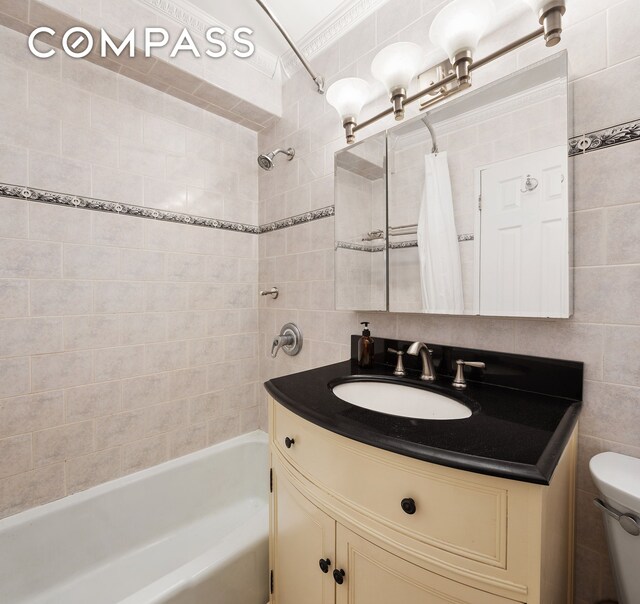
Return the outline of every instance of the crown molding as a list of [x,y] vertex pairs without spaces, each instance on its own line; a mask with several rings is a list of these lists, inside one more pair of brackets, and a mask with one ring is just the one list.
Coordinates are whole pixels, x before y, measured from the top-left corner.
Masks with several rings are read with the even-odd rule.
[[[187,0],[135,0],[139,3],[159,14],[170,19],[186,28],[191,32],[204,38],[206,31],[210,28],[215,26],[220,27],[227,32],[233,31],[230,27],[216,19],[208,13],[200,9]],[[279,59],[276,55],[256,45],[255,53],[244,61],[262,74],[272,78],[276,72]],[[226,33],[222,38],[230,48],[234,42],[232,35]]]
[[[299,41],[298,45],[303,55],[309,60],[313,58],[385,4],[389,0],[352,0],[345,5],[341,6],[323,20]],[[288,50],[281,57],[282,66],[286,75],[290,76],[302,66],[292,50]]]

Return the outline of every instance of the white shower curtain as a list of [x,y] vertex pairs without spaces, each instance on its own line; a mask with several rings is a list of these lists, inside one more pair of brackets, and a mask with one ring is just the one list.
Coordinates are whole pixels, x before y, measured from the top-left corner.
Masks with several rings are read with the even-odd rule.
[[418,223],[417,234],[420,268],[423,311],[435,313],[458,314],[463,312],[464,308],[463,292],[459,244],[455,225],[451,185],[446,152],[425,155],[425,179]]

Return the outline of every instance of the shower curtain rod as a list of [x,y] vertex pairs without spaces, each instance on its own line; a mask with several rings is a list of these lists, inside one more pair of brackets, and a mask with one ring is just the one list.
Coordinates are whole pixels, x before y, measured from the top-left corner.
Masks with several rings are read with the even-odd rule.
[[439,151],[437,143],[436,138],[435,132],[432,126],[429,122],[427,117],[425,116],[422,120],[429,132],[431,136],[432,140],[432,153],[437,154]]
[[305,68],[317,86],[317,92],[320,94],[324,94],[325,90],[324,89],[325,81],[323,76],[316,74],[311,67],[309,63],[295,44],[287,32],[276,17],[272,13],[271,11],[262,0],[256,0],[257,2],[265,12],[281,33],[291,48]]

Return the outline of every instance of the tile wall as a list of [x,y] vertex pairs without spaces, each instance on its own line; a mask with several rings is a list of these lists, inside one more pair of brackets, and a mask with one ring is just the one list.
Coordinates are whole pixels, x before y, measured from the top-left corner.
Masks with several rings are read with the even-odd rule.
[[[0,480],[0,518],[257,428],[258,422],[258,312],[257,307],[258,237],[254,235],[0,197]],[[0,27],[0,82],[4,93],[0,101],[0,182],[254,224],[257,220],[257,144],[255,132],[91,64],[62,57],[46,64],[28,55],[23,35]]]
[[[587,472],[588,457],[604,449],[640,455],[640,370],[635,353],[640,345],[640,238],[640,197],[635,176],[640,155],[640,141],[578,155],[573,158],[575,201],[575,313],[573,319],[563,321],[436,317],[406,314],[334,312],[333,307],[333,217],[260,236],[260,285],[280,287],[279,299],[260,301],[261,379],[348,358],[350,333],[358,333],[360,320],[371,320],[372,335],[419,339],[432,342],[578,360],[586,363],[585,403],[580,428],[580,458],[577,500],[577,604],[589,604],[614,596],[601,519],[591,500],[595,491]],[[636,0],[583,0],[569,4],[564,40],[559,48],[569,48],[571,84],[574,100],[574,134],[579,135],[640,118],[638,99],[640,88],[640,17]],[[305,73],[300,72],[284,86],[284,118],[259,135],[259,147],[295,146],[297,160],[268,173],[259,173],[261,223],[333,204],[333,153],[344,146],[342,129],[336,114],[314,90]],[[406,40],[424,44],[430,23],[440,3],[434,0],[392,0],[313,62],[316,68],[332,80],[349,75],[370,78],[368,69],[375,52],[390,42]],[[538,41],[480,71],[475,77],[477,86],[547,56],[549,51]],[[286,321],[297,321],[305,336],[305,345],[299,357],[268,358],[266,344]],[[484,41],[479,55],[529,31],[536,22],[529,15]],[[367,129],[359,138],[392,125],[386,122]],[[387,103],[385,99],[364,110],[366,117]],[[261,421],[265,425],[263,403]]]

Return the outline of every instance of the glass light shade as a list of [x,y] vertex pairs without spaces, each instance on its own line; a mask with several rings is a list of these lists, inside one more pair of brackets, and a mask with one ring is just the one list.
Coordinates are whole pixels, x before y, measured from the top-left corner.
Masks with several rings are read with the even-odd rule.
[[541,9],[545,6],[549,4],[549,0],[523,0],[534,12],[537,16]]
[[420,45],[408,42],[398,42],[390,45],[381,50],[372,61],[371,70],[372,75],[385,86],[389,94],[396,88],[408,89],[410,82],[424,65],[426,54]]
[[326,93],[326,99],[329,104],[335,108],[343,121],[346,118],[353,118],[357,121],[359,114],[369,98],[370,94],[370,88],[368,83],[364,79],[352,77],[339,80],[332,84],[328,89]]
[[492,0],[454,0],[440,11],[436,16],[431,26],[429,34],[432,42],[444,49],[452,63],[457,53],[468,50],[474,53],[479,41],[486,31],[495,14],[496,10]]

